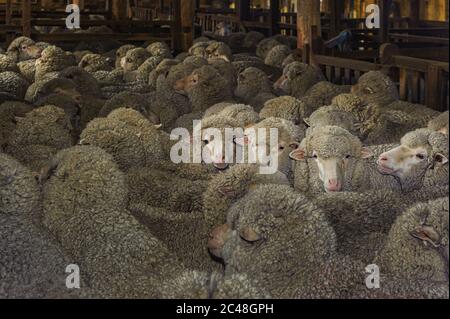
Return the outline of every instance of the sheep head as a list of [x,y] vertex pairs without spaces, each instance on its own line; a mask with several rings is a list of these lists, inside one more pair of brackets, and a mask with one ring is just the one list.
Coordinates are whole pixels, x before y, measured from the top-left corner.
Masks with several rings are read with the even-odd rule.
[[369,103],[373,103],[381,105],[387,105],[399,99],[399,94],[395,84],[388,76],[379,71],[371,71],[366,73],[360,77],[357,84],[352,87],[351,92],[356,95],[360,97],[365,101]]
[[441,133],[426,129],[420,129],[409,133],[404,136],[401,141],[401,145],[391,150],[380,155],[377,162],[379,173],[387,175],[392,175],[398,179],[404,191],[419,189],[423,186],[425,176],[429,170],[444,167],[448,167],[448,148],[449,148],[447,136]]
[[297,149],[291,152],[290,157],[297,161],[303,161],[308,159],[312,159],[315,165],[326,192],[336,192],[343,191],[346,181],[346,177],[352,174],[348,168],[353,167],[352,162],[372,157],[373,153],[370,149],[363,147],[359,139],[344,129],[336,126],[325,126],[314,129],[310,135],[305,138]]
[[274,87],[275,91],[281,91],[286,94],[293,96],[297,98],[303,97],[309,88],[310,88],[315,84],[323,80],[323,76],[319,70],[312,66],[299,62],[293,62],[286,66],[283,71],[283,75],[275,82]]

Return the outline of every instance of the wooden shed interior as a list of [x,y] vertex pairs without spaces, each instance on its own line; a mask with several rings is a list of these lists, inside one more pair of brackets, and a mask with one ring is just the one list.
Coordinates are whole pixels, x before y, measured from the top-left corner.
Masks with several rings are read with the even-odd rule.
[[[257,30],[268,36],[283,34],[297,37],[298,49],[304,61],[321,67],[329,81],[341,84],[353,84],[363,72],[384,69],[397,81],[402,99],[423,104],[439,110],[448,109],[448,41],[449,15],[448,0],[250,0],[75,0],[71,1],[57,0],[0,0],[0,42],[7,42],[19,35],[31,36],[34,40],[60,44],[105,39],[112,39],[126,42],[167,41],[175,52],[187,51],[195,37],[201,36],[202,32],[213,32],[220,26],[226,25],[232,32]],[[99,31],[95,33],[68,32],[65,28],[66,7],[68,3],[79,4],[81,11],[81,28],[98,27]],[[347,51],[326,47],[325,43],[345,30],[351,31],[351,42]],[[371,4],[377,4],[380,9],[380,29],[370,29],[366,27],[366,7]],[[101,26],[107,26],[108,30],[102,31]]]

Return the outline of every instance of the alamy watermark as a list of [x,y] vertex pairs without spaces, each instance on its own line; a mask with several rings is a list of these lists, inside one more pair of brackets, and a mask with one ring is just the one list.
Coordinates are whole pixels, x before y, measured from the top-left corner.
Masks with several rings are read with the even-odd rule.
[[380,28],[380,9],[378,5],[374,4],[371,4],[366,7],[366,13],[368,13],[369,14],[366,19],[365,23],[367,28],[370,29],[376,29]]
[[369,289],[379,289],[380,287],[380,270],[377,264],[371,264],[366,267],[365,270],[368,275],[365,280],[366,286]]
[[66,267],[65,272],[70,274],[66,277],[66,287],[69,289],[80,289],[80,269],[78,265],[74,264],[71,264]]
[[66,23],[66,27],[71,30],[75,29],[79,29],[81,28],[80,23],[80,9],[78,5],[74,4],[70,4],[66,6],[66,8],[65,12],[69,14],[65,21]]

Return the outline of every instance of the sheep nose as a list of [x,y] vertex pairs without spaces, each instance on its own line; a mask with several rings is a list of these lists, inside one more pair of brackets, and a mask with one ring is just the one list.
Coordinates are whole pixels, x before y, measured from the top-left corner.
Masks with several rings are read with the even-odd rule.
[[388,161],[388,157],[386,156],[382,155],[379,157],[379,161],[382,162],[387,162]]
[[336,179],[329,179],[327,185],[327,190],[330,191],[336,192],[341,190],[342,188],[342,183]]

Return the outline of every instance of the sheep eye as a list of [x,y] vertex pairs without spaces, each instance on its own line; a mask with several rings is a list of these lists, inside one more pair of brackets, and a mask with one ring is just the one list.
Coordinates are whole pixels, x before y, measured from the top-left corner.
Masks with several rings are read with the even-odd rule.
[[416,154],[416,157],[421,160],[424,160],[425,159],[425,155],[423,154]]
[[314,159],[318,159],[318,155],[314,153],[312,156]]
[[345,159],[350,159],[351,157],[351,155],[347,155],[346,154]]
[[210,144],[209,143],[209,141],[207,140],[203,140],[203,143],[206,145]]
[[284,150],[284,146],[280,146],[279,149],[280,150]]
[[127,63],[131,63],[133,61],[129,58],[127,58],[126,61]]
[[365,88],[364,92],[365,90],[365,93],[369,94],[373,94],[374,92],[370,87],[366,87],[368,88]]

